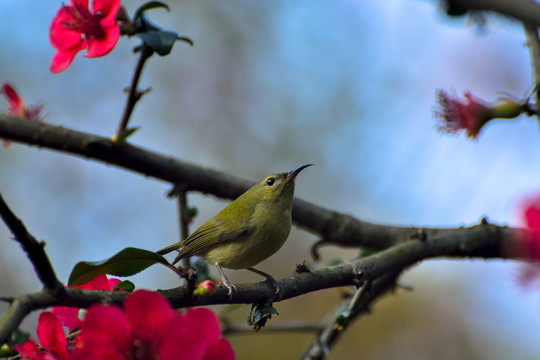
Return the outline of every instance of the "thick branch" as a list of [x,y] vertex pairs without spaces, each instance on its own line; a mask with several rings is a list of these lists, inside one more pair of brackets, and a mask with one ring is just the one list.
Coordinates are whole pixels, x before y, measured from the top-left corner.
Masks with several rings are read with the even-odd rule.
[[[282,296],[279,300],[274,298],[274,288],[267,283],[238,284],[232,300],[229,300],[228,290],[222,286],[218,287],[216,293],[208,297],[194,297],[183,287],[160,291],[171,303],[175,308],[234,303],[264,303],[271,299],[278,301],[284,300],[319,290],[344,286],[360,286],[365,281],[374,281],[385,275],[397,273],[425,259],[440,257],[455,257],[508,258],[515,256],[509,250],[514,239],[526,238],[526,231],[486,224],[458,230],[430,238],[412,240],[399,244],[368,257],[349,263],[296,274],[277,282],[283,289]],[[12,332],[29,312],[51,306],[87,307],[92,304],[105,302],[121,305],[126,294],[83,290],[68,288],[61,296],[49,291],[44,291],[16,298],[11,304],[7,313],[0,323],[0,344]]]
[[[126,143],[115,145],[107,138],[44,123],[23,120],[0,113],[0,137],[29,144],[82,156],[126,169],[175,184],[182,184],[185,191],[197,191],[213,194],[218,197],[233,199],[237,197],[253,185],[253,182],[222,172],[198,166],[192,163]],[[357,220],[351,216],[328,210],[300,199],[296,198],[293,207],[293,219],[297,225],[319,235],[328,242],[345,246],[357,246],[362,245],[377,248],[386,248],[397,242],[404,241],[410,233],[420,231],[415,228],[396,227],[374,224]]]

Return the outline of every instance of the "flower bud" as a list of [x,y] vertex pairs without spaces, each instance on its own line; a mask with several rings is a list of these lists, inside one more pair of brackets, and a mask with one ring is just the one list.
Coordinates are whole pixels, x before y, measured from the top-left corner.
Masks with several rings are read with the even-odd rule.
[[517,99],[509,97],[505,97],[491,103],[476,97],[467,91],[463,93],[464,99],[450,94],[440,89],[437,93],[439,108],[434,110],[434,115],[441,120],[437,125],[439,131],[454,134],[461,130],[465,130],[468,137],[476,139],[482,127],[491,120],[498,118],[509,119],[515,118],[525,111],[525,103]]
[[198,296],[209,296],[215,293],[217,287],[215,283],[210,280],[206,280],[199,284],[199,286],[194,290],[193,295]]

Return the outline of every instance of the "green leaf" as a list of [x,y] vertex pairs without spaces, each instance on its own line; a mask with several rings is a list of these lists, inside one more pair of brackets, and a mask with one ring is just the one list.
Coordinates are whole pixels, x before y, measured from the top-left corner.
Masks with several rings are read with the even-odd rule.
[[264,327],[268,319],[270,319],[272,314],[279,314],[276,308],[270,305],[258,304],[252,304],[248,313],[247,321],[248,325],[253,326],[255,330],[259,330]]
[[119,276],[130,276],[138,273],[152,265],[157,264],[162,264],[170,268],[175,268],[168,263],[166,259],[157,253],[146,250],[135,248],[126,248],[107,260],[96,262],[89,262],[83,261],[76,264],[71,273],[68,282],[68,286],[82,285],[94,279],[98,276],[105,274],[109,274]]
[[164,56],[170,53],[174,44],[178,37],[177,33],[172,31],[160,30],[154,30],[152,31],[148,31],[137,33],[136,36],[143,40],[145,44],[154,50],[159,56]]
[[116,292],[123,291],[130,293],[133,292],[135,288],[135,284],[132,282],[128,280],[125,280],[118,284],[112,290]]
[[340,331],[344,330],[348,325],[350,320],[351,312],[351,308],[347,307],[342,307],[344,308],[339,309],[336,315],[335,320],[336,324],[336,328]]
[[17,345],[21,345],[25,343],[30,338],[30,334],[22,331],[18,329],[15,329],[11,334],[10,338],[13,343]]
[[111,139],[112,143],[116,144],[120,144],[126,141],[128,137],[129,137],[139,129],[140,127],[136,126],[138,127],[127,128],[122,130],[119,134],[115,134]]
[[150,1],[146,3],[145,3],[138,8],[135,13],[133,17],[133,21],[135,22],[140,19],[145,11],[156,8],[164,8],[169,12],[170,10],[167,4],[164,3],[159,1]]

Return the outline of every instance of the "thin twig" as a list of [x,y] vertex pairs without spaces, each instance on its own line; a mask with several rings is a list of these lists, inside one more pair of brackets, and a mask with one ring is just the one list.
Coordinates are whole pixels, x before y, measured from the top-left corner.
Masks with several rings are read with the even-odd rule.
[[[346,305],[352,310],[349,321],[351,323],[361,315],[369,313],[371,307],[376,300],[390,288],[395,284],[396,280],[401,271],[398,271],[384,276],[372,282],[368,280],[362,288],[358,289]],[[343,328],[337,325],[333,318],[325,328],[313,341],[310,347],[301,358],[305,360],[323,360],[332,347],[336,344],[338,340],[344,332]]]
[[143,93],[145,93],[138,90],[138,85],[141,74],[145,63],[148,58],[151,57],[154,52],[149,46],[143,45],[140,50],[140,56],[137,63],[133,76],[129,90],[124,110],[121,121],[116,134],[119,136],[127,127],[132,113],[136,104],[140,99]]
[[63,285],[58,279],[44,249],[44,243],[36,240],[27,230],[22,221],[10,210],[0,193],[0,216],[13,234],[16,241],[20,243],[33,265],[36,273],[46,289],[57,291],[63,290]]
[[[178,205],[180,228],[180,237],[181,235],[180,241],[185,240],[189,235],[189,224],[191,221],[191,217],[188,213],[187,192],[184,188],[176,187],[179,189],[178,194]],[[190,261],[189,257],[181,260],[182,268],[186,269],[190,267]]]
[[[319,333],[324,330],[324,325],[319,322],[307,321],[289,321],[285,322],[271,323],[265,326],[263,331],[260,331],[260,334],[292,332],[293,333],[306,333],[304,332],[313,333]],[[245,324],[240,324],[229,322],[225,322],[223,329],[223,334],[228,336],[235,335],[253,334],[255,332],[252,326],[249,326]]]
[[[540,79],[540,40],[537,26],[527,23],[523,24],[524,29],[527,39],[527,44],[529,48],[531,60],[531,64],[533,75],[533,80],[534,82],[536,106],[540,103],[540,95],[539,91]],[[537,117],[540,123],[540,118],[537,113]]]

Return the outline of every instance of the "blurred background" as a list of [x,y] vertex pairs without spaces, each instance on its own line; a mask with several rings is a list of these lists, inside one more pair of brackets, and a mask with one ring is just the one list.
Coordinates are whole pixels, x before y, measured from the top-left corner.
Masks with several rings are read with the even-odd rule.
[[[241,0],[187,0],[171,3],[171,12],[160,9],[148,13],[153,22],[194,39],[195,47],[177,42],[170,57],[152,57],[143,73],[141,88],[153,87],[136,108],[130,125],[142,127],[129,141],[147,148],[256,181],[273,171],[288,171],[305,162],[317,164],[300,174],[295,194],[314,203],[370,221],[387,224],[447,227],[474,225],[484,216],[497,224],[520,225],[519,203],[525,196],[540,191],[540,133],[535,119],[523,117],[515,121],[494,121],[485,128],[477,141],[437,133],[433,113],[436,89],[467,91],[492,102],[499,91],[522,97],[532,88],[530,60],[522,25],[500,17],[487,17],[487,25],[482,27],[463,18],[448,19],[435,1],[407,0],[367,1],[311,0],[258,2]],[[404,274],[402,282],[415,288],[412,292],[400,290],[377,303],[371,314],[354,323],[334,349],[330,358],[373,359],[536,359],[540,357],[540,289],[523,289],[516,284],[520,264],[511,261],[437,260],[422,263]],[[164,196],[171,185],[71,155],[15,144],[10,150],[0,149],[0,193],[36,237],[47,242],[46,249],[60,278],[66,282],[72,267],[80,260],[102,260],[130,245],[155,251],[179,239],[176,204]],[[48,29],[61,1],[0,0],[0,82],[10,81],[29,104],[45,103],[46,122],[110,137],[117,128],[136,59],[131,50],[139,41],[122,37],[113,52],[101,59],[86,59],[80,53],[68,70],[54,76],[48,69],[54,50],[48,42]],[[312,340],[312,334],[273,334],[262,332],[230,336],[238,359],[296,359],[304,352]],[[4,225],[0,225],[0,296],[14,296],[41,289],[29,261]],[[335,288],[275,304],[280,314],[270,321],[318,320],[341,302]],[[316,238],[295,228],[285,246],[274,256],[257,267],[279,278],[289,276],[297,263],[310,259],[308,250]],[[139,288],[170,288],[180,285],[174,274],[157,265],[131,279]],[[188,202],[200,210],[191,230],[220,210],[228,202],[192,193]],[[352,259],[357,251],[324,248],[323,263],[337,257]],[[260,281],[256,275],[243,271],[228,271],[230,280],[241,282]],[[248,308],[247,304],[226,315],[244,323]],[[123,0],[130,15],[143,1]],[[36,312],[23,323],[26,330],[35,330]],[[0,110],[7,111],[7,101],[1,100]]]

